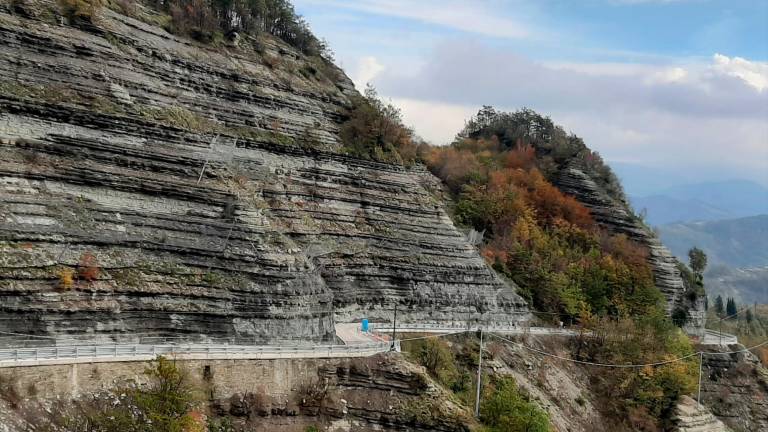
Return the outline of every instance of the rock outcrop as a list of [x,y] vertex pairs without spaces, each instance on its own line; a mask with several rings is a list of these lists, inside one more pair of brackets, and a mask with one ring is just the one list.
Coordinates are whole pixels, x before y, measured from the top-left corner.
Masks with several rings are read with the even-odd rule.
[[44,1],[1,2],[0,7],[0,309],[0,331],[42,335],[83,334],[108,338],[181,333],[245,337],[260,341],[332,339],[334,319],[389,318],[396,304],[403,319],[515,321],[526,314],[524,303],[511,286],[497,278],[422,184],[425,171],[347,157],[339,144],[338,131],[354,90],[348,78],[334,66],[306,57],[281,41],[265,36],[249,47],[205,46],[171,35],[157,27],[103,8],[90,26],[78,28],[59,24],[55,3]]
[[648,259],[653,271],[655,284],[667,299],[667,309],[670,314],[678,307],[688,312],[688,322],[685,328],[689,333],[703,338],[705,321],[704,298],[691,293],[692,287],[686,287],[676,259],[653,232],[631,211],[627,203],[612,196],[602,187],[597,184],[576,162],[560,171],[554,183],[564,192],[573,196],[588,208],[597,222],[611,232],[625,235],[629,238],[647,247],[649,252]]
[[713,414],[735,432],[746,432],[768,430],[768,371],[760,363],[754,355],[748,352],[741,352],[733,354],[721,354],[727,351],[739,351],[745,348],[740,345],[732,345],[726,348],[709,349],[703,358],[703,372],[701,384],[701,402],[710,409]]
[[732,432],[722,422],[716,418],[706,406],[700,405],[693,399],[687,396],[683,396],[678,404],[676,415],[674,419],[676,426],[676,431],[681,432]]

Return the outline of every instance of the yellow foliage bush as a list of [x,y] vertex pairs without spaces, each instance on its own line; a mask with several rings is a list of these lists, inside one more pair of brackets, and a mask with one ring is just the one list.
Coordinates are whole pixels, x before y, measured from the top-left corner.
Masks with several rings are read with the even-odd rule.
[[75,271],[69,268],[65,267],[60,269],[58,273],[59,279],[59,287],[62,289],[70,289],[74,284],[74,277]]
[[81,20],[89,22],[93,22],[93,18],[97,11],[102,5],[102,0],[60,0],[58,1],[62,15],[68,19],[71,23],[74,21]]

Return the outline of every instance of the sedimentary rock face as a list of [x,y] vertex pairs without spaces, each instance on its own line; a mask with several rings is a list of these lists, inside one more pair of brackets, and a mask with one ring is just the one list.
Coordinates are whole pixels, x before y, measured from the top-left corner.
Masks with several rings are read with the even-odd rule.
[[515,321],[526,307],[511,285],[499,280],[452,224],[429,189],[435,182],[424,170],[355,159],[340,152],[338,130],[354,87],[341,71],[330,65],[319,73],[308,58],[270,37],[259,41],[260,52],[243,48],[203,46],[104,8],[94,28],[79,29],[46,20],[44,1],[40,7],[15,16],[7,4],[0,5],[0,304],[1,331],[40,334],[89,334],[106,337],[187,333],[246,338],[258,341],[332,339],[334,319],[388,318],[396,304],[403,319]]

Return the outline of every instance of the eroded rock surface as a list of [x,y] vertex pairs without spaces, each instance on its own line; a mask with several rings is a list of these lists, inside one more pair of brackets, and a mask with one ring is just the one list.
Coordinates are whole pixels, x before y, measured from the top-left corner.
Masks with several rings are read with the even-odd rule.
[[693,399],[687,396],[683,396],[678,404],[675,418],[676,428],[677,432],[731,432],[731,430],[725,426],[722,421],[716,418],[706,406],[700,405]]
[[0,330],[20,333],[117,335],[199,333],[211,336],[240,336],[262,340],[331,340],[334,319],[388,318],[396,304],[403,319],[515,321],[526,313],[522,299],[490,270],[422,184],[425,171],[347,157],[340,149],[338,131],[354,87],[339,69],[305,57],[280,41],[266,37],[258,41],[259,52],[226,46],[208,47],[168,34],[164,30],[102,8],[92,27],[81,29],[56,24],[54,3],[26,1],[24,15],[3,0],[0,4],[0,308]]
[[745,349],[740,345],[732,345],[727,348],[712,349],[707,352],[713,353],[704,355],[702,383],[701,382],[702,403],[709,408],[714,415],[734,431],[739,432],[768,430],[768,372],[753,354],[744,352],[733,354],[713,354],[718,352],[737,351]]

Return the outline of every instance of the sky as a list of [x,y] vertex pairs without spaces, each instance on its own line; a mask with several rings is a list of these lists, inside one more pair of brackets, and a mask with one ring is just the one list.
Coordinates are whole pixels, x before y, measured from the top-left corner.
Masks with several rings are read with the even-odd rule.
[[619,171],[649,172],[649,179],[667,185],[741,178],[768,185],[768,0],[299,0],[293,0],[298,13],[306,17],[316,35],[329,41],[338,63],[361,90],[370,82],[382,96],[401,108],[405,122],[427,141],[440,145],[450,143],[465,121],[485,104],[501,110],[532,108],[579,136]]

